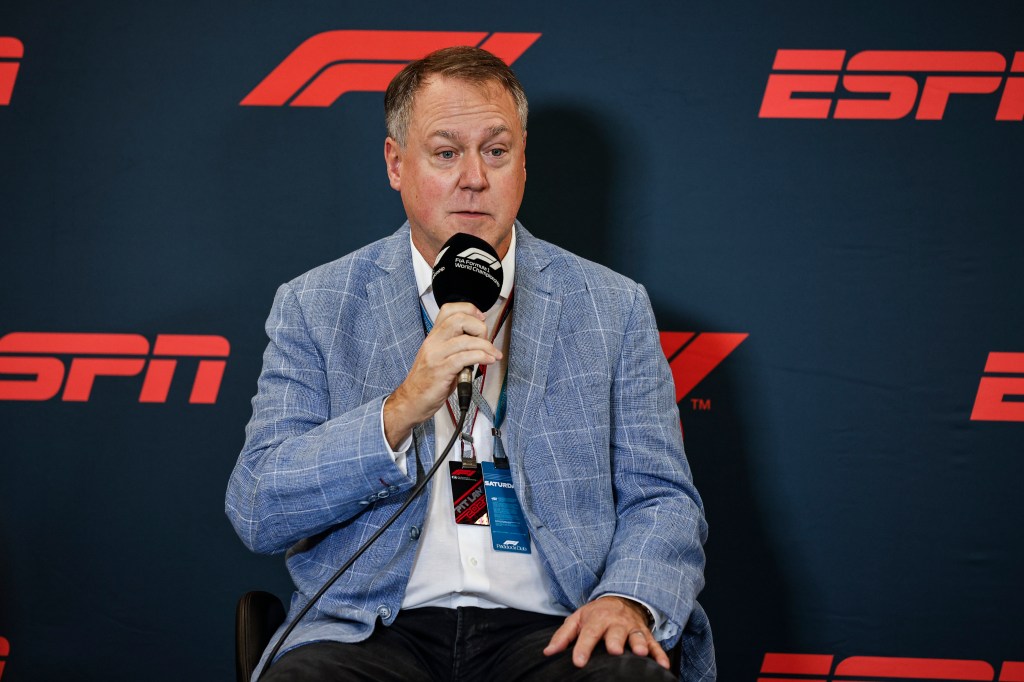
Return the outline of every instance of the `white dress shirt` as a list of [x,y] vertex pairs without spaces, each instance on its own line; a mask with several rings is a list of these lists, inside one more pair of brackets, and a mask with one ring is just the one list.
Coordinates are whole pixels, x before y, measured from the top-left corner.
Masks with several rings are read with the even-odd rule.
[[[535,543],[531,540],[531,554],[523,554],[493,550],[489,526],[461,525],[455,523],[449,469],[443,464],[431,482],[429,508],[420,533],[418,549],[401,609],[431,606],[453,608],[464,606],[488,608],[509,607],[538,613],[568,615],[569,611],[551,597],[549,580],[544,569]],[[494,412],[507,366],[511,317],[499,331],[494,343],[503,353],[502,361],[489,366],[483,388],[483,396]],[[514,229],[509,249],[502,261],[503,285],[498,301],[485,314],[490,337],[512,290],[515,268],[515,237]],[[438,311],[431,285],[432,268],[413,245],[413,262],[420,300],[430,319],[435,321]],[[472,432],[477,462],[493,461],[492,422],[472,407],[468,419],[476,416]],[[435,453],[439,454],[454,432],[454,425],[447,409],[443,407],[434,415]],[[411,445],[411,436],[394,453],[397,465],[404,470],[408,467],[406,457]],[[460,443],[456,442],[448,456],[449,462],[461,459]]]

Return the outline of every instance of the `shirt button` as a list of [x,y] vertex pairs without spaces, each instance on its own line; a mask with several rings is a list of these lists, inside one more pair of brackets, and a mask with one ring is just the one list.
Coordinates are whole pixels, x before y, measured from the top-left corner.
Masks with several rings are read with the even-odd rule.
[[476,567],[478,564],[478,560],[474,557],[470,557],[469,562],[472,566]]
[[391,614],[391,610],[388,606],[384,605],[380,605],[376,611],[379,616],[383,619],[389,618]]
[[413,540],[417,540],[420,535],[420,528],[417,526],[412,526],[409,531],[409,537]]

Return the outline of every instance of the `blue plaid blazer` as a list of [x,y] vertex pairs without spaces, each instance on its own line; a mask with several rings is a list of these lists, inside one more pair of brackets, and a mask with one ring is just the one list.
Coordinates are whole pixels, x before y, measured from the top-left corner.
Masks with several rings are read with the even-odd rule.
[[[705,519],[684,453],[673,384],[645,289],[633,281],[534,237],[517,223],[516,298],[509,353],[506,440],[516,490],[557,599],[571,611],[605,592],[631,595],[659,609],[668,619],[658,634],[667,650],[682,638],[682,680],[707,682],[717,677],[709,622],[695,597],[703,587]],[[269,338],[245,442],[227,489],[226,511],[240,538],[253,552],[287,554],[287,566],[297,588],[291,601],[289,620],[363,541],[393,513],[415,482],[415,466],[405,475],[394,464],[380,429],[381,402],[405,377],[424,338],[407,224],[396,233],[280,286],[265,328]],[[315,640],[359,641],[369,636],[378,617],[385,626],[393,622],[402,602],[428,501],[426,492],[325,595],[289,638],[282,650]],[[434,458],[433,419],[414,430],[425,468]]]

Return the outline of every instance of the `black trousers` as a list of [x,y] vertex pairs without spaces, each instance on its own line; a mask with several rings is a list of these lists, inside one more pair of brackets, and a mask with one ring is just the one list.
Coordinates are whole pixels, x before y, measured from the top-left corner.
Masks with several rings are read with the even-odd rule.
[[456,609],[427,607],[400,612],[391,626],[378,625],[368,639],[358,643],[314,642],[289,651],[270,667],[261,682],[509,682],[548,681],[556,682],[625,681],[678,682],[678,671],[666,671],[649,658],[640,657],[628,652],[620,656],[610,655],[599,643],[586,667],[577,669],[571,661],[571,647],[565,652],[547,658],[542,651],[564,618],[509,609],[460,608]]

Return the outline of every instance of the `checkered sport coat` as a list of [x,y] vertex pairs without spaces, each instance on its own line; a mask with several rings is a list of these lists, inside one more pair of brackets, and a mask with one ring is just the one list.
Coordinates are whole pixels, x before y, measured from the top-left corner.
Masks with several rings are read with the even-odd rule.
[[[682,680],[705,682],[716,679],[714,653],[707,617],[695,598],[703,586],[705,524],[702,506],[684,454],[673,385],[645,290],[635,282],[534,237],[517,223],[516,287],[509,356],[505,437],[516,491],[557,600],[571,611],[605,592],[634,596],[663,612],[668,620],[656,633],[667,650],[682,638]],[[269,338],[245,443],[227,489],[226,511],[239,536],[253,552],[287,554],[287,566],[297,588],[291,601],[289,621],[323,583],[399,506],[415,483],[415,466],[405,475],[393,463],[379,423],[383,401],[404,379],[424,338],[407,223],[396,233],[280,286],[265,328]],[[402,604],[430,488],[340,579],[291,635],[282,650],[315,640],[359,641],[369,636],[377,620],[388,626]],[[425,469],[434,461],[433,419],[414,430]]]

